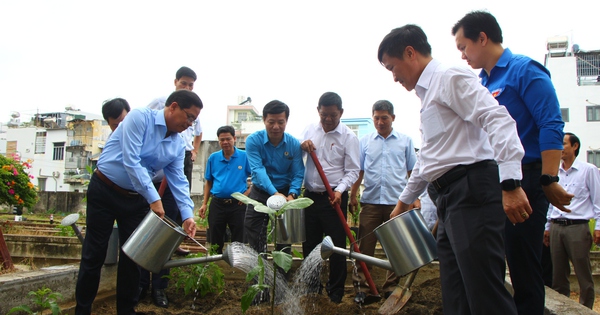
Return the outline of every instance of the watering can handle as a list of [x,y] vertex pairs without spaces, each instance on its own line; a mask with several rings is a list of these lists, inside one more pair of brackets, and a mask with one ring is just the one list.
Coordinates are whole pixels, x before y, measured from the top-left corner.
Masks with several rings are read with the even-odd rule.
[[[340,206],[340,205],[336,203],[333,206],[336,211],[341,222],[344,228],[346,234],[352,245],[355,252],[360,253],[359,248],[349,228]],[[322,166],[319,161],[314,151],[311,151],[310,155],[321,178],[325,186],[329,196],[333,200],[335,197],[333,191],[324,173]],[[379,294],[368,269],[365,262],[359,260],[359,263],[364,274],[367,282],[369,286],[370,290],[373,295],[379,295]]]

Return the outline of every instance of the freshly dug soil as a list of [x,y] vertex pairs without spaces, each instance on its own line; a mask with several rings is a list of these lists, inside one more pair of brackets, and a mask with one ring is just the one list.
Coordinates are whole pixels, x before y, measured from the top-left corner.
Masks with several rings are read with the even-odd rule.
[[[184,296],[181,290],[178,294],[173,288],[167,289],[170,304],[168,309],[156,307],[148,297],[138,305],[136,311],[151,315],[160,314],[216,314],[223,315],[242,314],[240,299],[248,285],[243,279],[225,280],[225,288],[220,295],[210,294],[202,298],[198,298],[194,301],[194,295]],[[378,314],[378,310],[385,301],[385,298],[376,303],[360,306],[353,301],[355,294],[354,288],[347,285],[342,302],[337,304],[331,302],[326,294],[320,295],[313,294],[301,297],[304,314],[338,314],[342,315],[359,314]],[[411,289],[412,295],[408,302],[398,314],[424,315],[443,314],[441,296],[441,286],[439,278],[433,278],[418,284],[414,284]],[[114,297],[94,304],[94,314],[116,314],[116,306]],[[257,306],[251,306],[245,314],[253,315],[271,314],[270,304],[262,304]],[[275,314],[302,314],[302,311],[284,310],[281,306],[276,306]],[[374,281],[381,283],[375,276]],[[399,283],[403,283],[403,278]]]

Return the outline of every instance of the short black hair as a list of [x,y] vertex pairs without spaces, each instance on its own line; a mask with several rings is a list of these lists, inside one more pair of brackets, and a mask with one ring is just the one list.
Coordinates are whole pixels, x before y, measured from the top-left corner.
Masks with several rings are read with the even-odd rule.
[[203,104],[201,100],[197,94],[191,91],[184,89],[173,92],[168,98],[165,103],[165,107],[170,106],[173,102],[177,102],[179,107],[183,109],[190,108],[193,106],[198,107],[201,109],[203,108]]
[[266,104],[263,109],[263,120],[265,120],[267,116],[267,114],[279,114],[285,112],[286,117],[286,121],[289,117],[289,115],[290,111],[288,105],[278,100],[273,100]]
[[122,114],[123,110],[127,112],[131,111],[130,106],[126,100],[122,98],[115,98],[108,100],[104,101],[102,108],[102,112],[104,120],[108,121],[109,118],[116,119]]
[[503,41],[502,31],[495,17],[491,13],[484,11],[472,11],[466,15],[453,26],[452,31],[452,35],[456,35],[460,28],[463,28],[463,32],[464,36],[472,41],[477,41],[481,32],[484,32],[492,42],[501,44]]
[[399,59],[403,59],[403,55],[406,47],[410,46],[425,57],[430,57],[432,49],[427,40],[427,37],[423,30],[418,26],[413,24],[408,24],[399,28],[393,29],[389,34],[384,37],[379,46],[378,53],[378,58],[381,64],[384,53],[385,54]]
[[337,106],[337,110],[342,110],[342,100],[340,96],[336,93],[332,92],[325,92],[319,99],[318,104],[318,108],[320,108],[323,106]]
[[390,101],[386,100],[377,100],[372,107],[372,114],[374,114],[376,110],[377,111],[387,111],[390,115],[394,115],[394,109],[393,105]]
[[188,77],[192,78],[195,82],[197,78],[197,77],[195,72],[191,69],[188,67],[182,66],[176,73],[176,79],[178,80],[185,76]]
[[573,146],[577,143],[578,144],[578,148],[575,151],[575,156],[577,157],[579,153],[579,149],[581,148],[581,144],[580,140],[575,134],[568,132],[567,132],[564,134],[569,136],[569,141],[571,145],[572,146]]
[[225,125],[227,126],[222,126],[218,128],[217,133],[217,137],[218,137],[223,133],[230,133],[234,138],[235,136],[235,130],[233,126]]

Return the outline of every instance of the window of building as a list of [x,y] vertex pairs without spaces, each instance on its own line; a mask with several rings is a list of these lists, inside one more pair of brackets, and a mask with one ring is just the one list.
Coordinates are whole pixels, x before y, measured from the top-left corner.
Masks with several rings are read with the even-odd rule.
[[54,144],[53,155],[53,160],[64,160],[65,144],[65,142],[56,142],[52,144]]
[[577,67],[577,82],[579,86],[586,85],[600,85],[600,53],[597,51],[593,51],[589,52],[582,52],[576,53]]
[[587,106],[587,121],[600,121],[600,106]]
[[4,154],[8,157],[14,157],[17,153],[17,141],[7,141],[6,144],[6,154]]
[[588,150],[587,153],[587,162],[595,165],[600,168],[600,150]]
[[561,114],[563,122],[569,122],[569,108],[561,108]]
[[35,154],[44,154],[45,152],[46,136],[46,132],[36,132],[35,152]]
[[356,136],[358,136],[359,132],[359,125],[347,125],[350,130],[355,133]]
[[247,115],[248,117],[248,113],[246,112],[239,112],[238,115],[238,121],[246,121],[248,120]]

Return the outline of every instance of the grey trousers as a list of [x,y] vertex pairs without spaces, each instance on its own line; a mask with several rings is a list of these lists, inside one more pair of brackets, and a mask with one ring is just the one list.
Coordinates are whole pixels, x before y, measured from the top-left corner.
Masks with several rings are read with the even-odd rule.
[[572,263],[580,286],[580,296],[579,303],[591,309],[593,308],[595,296],[589,252],[593,241],[588,224],[578,224],[563,226],[558,224],[552,223],[550,230],[550,249],[553,267],[553,281],[552,288],[558,292],[566,296],[570,296],[570,284],[569,279],[570,271],[569,259]]

